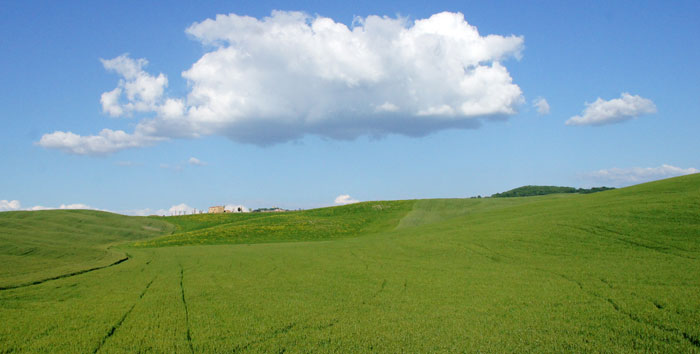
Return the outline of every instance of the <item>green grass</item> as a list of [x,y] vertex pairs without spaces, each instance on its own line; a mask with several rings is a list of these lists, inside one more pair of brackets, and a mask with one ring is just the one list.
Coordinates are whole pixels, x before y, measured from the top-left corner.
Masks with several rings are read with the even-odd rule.
[[[458,199],[405,201],[385,218],[372,219],[369,204],[277,215],[220,215],[216,216],[165,218],[179,225],[176,232],[148,243],[149,247],[121,245],[121,251],[130,253],[131,260],[112,267],[31,286],[0,291],[0,352],[19,351],[86,352],[453,352],[700,352],[700,175],[693,175],[588,195],[566,194],[519,198]],[[297,242],[295,221],[312,219],[330,230],[352,227],[359,233],[337,233],[330,237],[310,227],[307,242]],[[271,236],[250,237],[243,245],[238,225],[292,225]],[[199,238],[205,244],[156,248],[166,240],[189,240],[188,233],[220,228],[228,230],[215,237]],[[352,221],[361,215],[367,216],[364,223]]]
[[153,237],[173,229],[172,225],[161,221],[144,218],[128,217],[116,214],[87,210],[53,210],[51,211],[24,211],[0,213],[0,288],[20,285],[114,263],[126,257],[124,252],[115,250],[109,247],[117,243]]
[[147,241],[136,242],[135,246],[146,246],[153,247],[196,244],[216,244],[314,241],[339,239],[380,232],[393,229],[407,212],[411,210],[414,201],[384,201],[358,203],[339,207],[316,209],[312,210],[268,213],[239,213],[205,214],[171,217],[164,219],[178,226],[174,234]]

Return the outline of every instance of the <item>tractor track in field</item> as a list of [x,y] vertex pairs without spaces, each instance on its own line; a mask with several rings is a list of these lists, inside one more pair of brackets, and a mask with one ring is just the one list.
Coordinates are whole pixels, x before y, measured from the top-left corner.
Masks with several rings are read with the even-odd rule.
[[[579,281],[562,274],[539,268],[532,268],[532,269],[557,276],[569,282],[576,284],[581,291],[595,297],[605,301],[612,306],[615,311],[626,316],[630,319],[641,324],[651,326],[660,330],[678,335],[688,341],[689,343],[697,348],[700,348],[700,339],[690,334],[678,329],[668,327],[662,324],[655,323],[641,318],[633,313],[626,311],[611,299],[603,296],[585,288],[582,282]],[[642,246],[651,250],[670,255],[686,258],[694,258],[686,256],[664,251],[634,242],[630,242],[638,246]],[[470,248],[472,252],[479,254],[497,262],[502,261],[499,259],[495,259],[491,256],[479,253]],[[652,300],[650,300],[658,310],[662,310],[663,306]],[[600,279],[607,287],[612,288],[612,285],[606,280]],[[626,240],[615,237],[614,238],[622,242],[630,243]],[[493,253],[496,253],[483,246],[477,245]]]
[[[562,226],[581,231],[601,237],[614,239],[621,243],[637,247],[641,247],[651,251],[682,258],[694,260],[698,258],[684,254],[671,251],[670,249],[687,253],[689,251],[670,245],[661,243],[653,240],[643,239],[645,242],[640,242],[632,240],[629,235],[610,229],[593,225],[589,228],[572,226],[573,225],[562,225]],[[646,244],[648,243],[652,243],[654,245]]]
[[[675,245],[663,243],[655,240],[643,239],[645,241],[653,244],[657,246],[653,246],[639,243],[639,245],[639,246],[656,250],[663,253],[666,253],[680,257],[690,259],[696,260],[699,258],[684,254],[693,252],[676,246]],[[622,238],[631,243],[637,245],[638,243],[633,241],[629,240],[630,235],[608,228],[601,226],[593,226],[594,228],[617,235],[618,239]],[[682,254],[671,252],[667,249],[671,249],[685,253]]]
[[383,292],[387,284],[387,280],[385,279],[384,278],[382,282],[380,285],[379,289],[377,290],[370,296],[361,302],[364,305],[373,300],[380,294]]
[[691,344],[697,348],[700,348],[700,340],[697,338],[685,332],[675,328],[670,328],[662,324],[658,324],[644,319],[639,317],[633,313],[624,310],[610,298],[605,298],[594,293],[588,292],[595,296],[605,300],[618,312],[625,315],[632,320],[638,323],[648,325],[666,332],[673,333],[681,336]]
[[[605,301],[612,306],[615,311],[626,316],[631,320],[643,325],[647,325],[666,332],[678,335],[687,341],[696,348],[700,348],[700,339],[688,333],[676,328],[673,328],[644,319],[631,312],[625,310],[612,299],[599,294],[593,291],[586,289],[580,281],[571,278],[565,275],[541,269],[535,269],[537,270],[558,276],[559,277],[575,284],[579,287],[580,290],[589,295]],[[663,307],[652,301],[657,309],[662,310]],[[605,283],[609,286],[608,282],[602,281]]]
[[277,270],[278,268],[276,264],[273,264],[273,267],[268,271],[262,275],[263,278],[266,277]]
[[356,258],[365,266],[365,270],[368,270],[369,266],[369,265],[364,259],[360,257],[352,251],[350,251],[350,254]]
[[[280,335],[286,334],[292,330],[296,327],[298,331],[310,330],[317,330],[322,331],[330,328],[336,325],[339,321],[338,319],[334,319],[329,322],[320,324],[312,325],[307,325],[302,327],[298,327],[296,322],[291,323],[286,325],[282,327],[271,331],[263,335],[259,338],[251,341],[245,344],[234,347],[232,351],[235,353],[247,350],[252,346],[258,344],[264,343],[275,338]],[[281,352],[287,349],[282,348]]]
[[376,298],[379,294],[383,292],[387,284],[387,280],[385,279],[384,278],[381,284],[379,289],[373,294],[372,298]]
[[180,263],[180,281],[181,297],[183,304],[185,312],[186,324],[187,331],[186,332],[186,336],[189,348],[191,353],[194,353],[191,337],[191,334],[189,320],[189,313],[188,306],[186,300],[183,283],[184,275],[184,269]]
[[[475,243],[469,242],[471,243],[466,243],[461,247],[470,252],[480,256],[488,259],[495,263],[502,263],[505,258],[507,258],[492,250],[482,245]],[[480,249],[478,250],[474,248]]]
[[124,314],[119,320],[116,324],[114,324],[108,332],[103,338],[100,343],[97,347],[92,353],[97,353],[104,345],[109,338],[114,335],[117,329],[119,329],[122,324],[129,315],[144,296],[156,278],[154,277],[146,286],[139,296],[138,298]]
[[266,334],[262,338],[255,340],[251,341],[243,345],[237,346],[231,351],[235,353],[242,351],[247,350],[250,346],[266,342],[280,335],[288,332],[296,326],[295,322],[294,322],[283,327],[274,330]]
[[128,255],[110,264],[103,266],[96,267],[65,274],[31,282],[15,285],[0,287],[0,291],[8,290],[37,285],[50,281],[62,279],[83,274],[90,272],[107,268],[118,265],[130,259]]
[[327,323],[318,325],[310,326],[306,326],[300,329],[301,330],[313,329],[316,330],[325,330],[332,327],[340,321],[337,319],[335,319]]

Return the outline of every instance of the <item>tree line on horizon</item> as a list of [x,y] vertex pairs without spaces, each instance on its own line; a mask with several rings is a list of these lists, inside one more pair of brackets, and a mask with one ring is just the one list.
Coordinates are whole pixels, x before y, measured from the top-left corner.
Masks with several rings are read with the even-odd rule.
[[583,188],[566,187],[556,186],[539,186],[527,185],[504,192],[491,195],[491,197],[497,198],[512,197],[522,197],[543,195],[561,193],[572,193],[587,194],[616,189],[613,187],[609,187],[601,186],[603,187]]

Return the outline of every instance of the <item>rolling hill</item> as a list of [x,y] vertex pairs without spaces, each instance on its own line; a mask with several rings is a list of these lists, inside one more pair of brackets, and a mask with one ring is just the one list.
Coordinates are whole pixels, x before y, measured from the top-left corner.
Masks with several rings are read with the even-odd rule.
[[141,218],[90,210],[48,210],[46,211],[21,211],[0,213],[0,288],[17,286],[90,269],[109,265],[126,259],[126,253],[109,247],[117,243],[153,237],[173,229],[172,225],[163,221]]
[[[163,231],[159,234],[122,234],[133,227],[115,233],[108,243],[123,241],[111,250],[130,254],[129,260],[114,266],[15,289],[0,290],[0,351],[114,352],[119,351],[198,352],[447,352],[470,351],[501,352],[580,352],[605,351],[700,352],[700,207],[700,175],[696,174],[593,194],[558,194],[518,198],[448,199],[361,203],[347,206],[279,214],[251,215],[202,215],[132,220],[134,227],[145,220]],[[22,267],[30,262],[18,263],[13,279],[22,279]],[[46,234],[36,242],[49,244],[58,236]],[[28,228],[36,222],[17,222],[13,230]],[[171,223],[174,233],[162,224]],[[50,252],[48,259],[61,258]]]
[[151,240],[134,243],[137,246],[148,246],[152,247],[197,244],[254,243],[331,240],[358,236],[359,235],[391,230],[411,208],[415,201],[385,201],[359,203],[337,207],[308,210],[271,213],[240,213],[200,214],[165,218],[161,218],[176,225],[176,230],[173,234]]

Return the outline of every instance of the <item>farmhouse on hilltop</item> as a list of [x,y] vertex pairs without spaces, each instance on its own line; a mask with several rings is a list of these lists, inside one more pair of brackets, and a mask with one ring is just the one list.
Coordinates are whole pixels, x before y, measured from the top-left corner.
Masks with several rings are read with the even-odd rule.
[[209,207],[208,212],[209,213],[224,213],[225,211],[224,206],[211,206],[213,207]]

